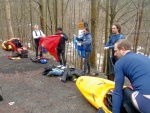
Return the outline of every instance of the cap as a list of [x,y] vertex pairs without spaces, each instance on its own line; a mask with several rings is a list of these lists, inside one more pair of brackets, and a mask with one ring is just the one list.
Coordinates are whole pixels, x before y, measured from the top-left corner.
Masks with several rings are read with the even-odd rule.
[[62,29],[63,28],[59,27],[56,29],[62,31]]

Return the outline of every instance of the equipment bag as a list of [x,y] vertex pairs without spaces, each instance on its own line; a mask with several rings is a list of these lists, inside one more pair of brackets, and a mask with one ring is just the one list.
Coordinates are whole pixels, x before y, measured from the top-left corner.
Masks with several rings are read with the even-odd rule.
[[22,49],[20,56],[22,58],[28,58],[28,50],[26,49]]

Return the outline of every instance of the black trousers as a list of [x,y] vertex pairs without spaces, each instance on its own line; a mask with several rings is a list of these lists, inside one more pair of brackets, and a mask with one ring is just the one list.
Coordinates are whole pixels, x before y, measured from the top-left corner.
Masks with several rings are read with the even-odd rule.
[[57,53],[60,64],[61,65],[66,66],[65,51],[65,49],[61,49],[57,48]]
[[[127,113],[140,113],[134,106],[132,102],[131,96],[134,91],[127,87],[123,89],[123,106],[125,109]],[[123,113],[122,111],[121,113]]]
[[[38,57],[38,52],[39,46],[40,38],[36,38],[38,39],[34,39],[35,45],[36,57]],[[44,56],[43,55],[41,50],[40,53],[40,57]]]
[[86,74],[86,70],[88,70],[88,74],[90,74],[90,59],[91,53],[90,52],[86,52],[86,55],[84,61],[84,74]]

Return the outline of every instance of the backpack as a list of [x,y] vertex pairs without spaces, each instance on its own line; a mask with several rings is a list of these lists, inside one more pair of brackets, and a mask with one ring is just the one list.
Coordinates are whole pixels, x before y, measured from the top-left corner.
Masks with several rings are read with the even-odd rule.
[[21,58],[28,58],[28,50],[23,48],[20,55]]

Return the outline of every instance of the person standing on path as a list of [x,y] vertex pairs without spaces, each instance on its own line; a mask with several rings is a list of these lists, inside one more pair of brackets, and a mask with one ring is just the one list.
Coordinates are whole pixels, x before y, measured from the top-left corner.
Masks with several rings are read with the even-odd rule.
[[[39,31],[39,26],[38,25],[34,25],[33,27],[34,29],[32,33],[33,35],[35,46],[36,55],[34,56],[38,57],[38,53],[39,47],[40,38],[45,37],[45,35],[40,29]],[[40,57],[44,56],[43,55],[41,50],[40,53]]]
[[121,26],[118,24],[113,24],[112,27],[112,34],[109,39],[109,40],[106,44],[104,48],[104,50],[108,51],[107,60],[107,73],[106,71],[107,79],[108,79],[113,81],[114,79],[114,65],[117,60],[117,59],[114,55],[114,45],[118,40],[123,39],[124,39],[124,37],[121,33]]

